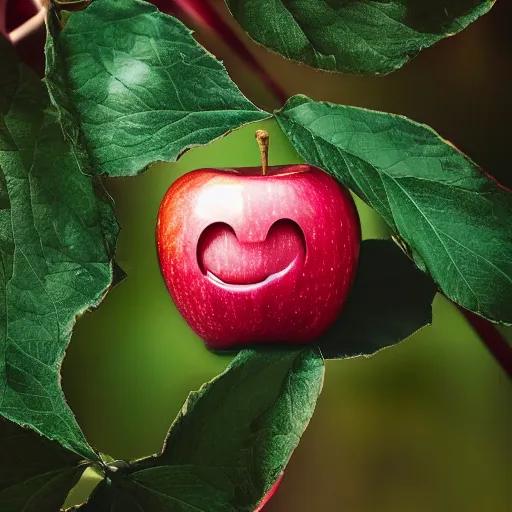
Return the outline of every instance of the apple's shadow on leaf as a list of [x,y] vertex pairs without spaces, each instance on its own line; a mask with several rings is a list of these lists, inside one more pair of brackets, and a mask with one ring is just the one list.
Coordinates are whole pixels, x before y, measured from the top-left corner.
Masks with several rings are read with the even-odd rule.
[[[356,279],[346,304],[341,314],[329,330],[311,345],[319,347],[325,359],[339,359],[360,356],[368,356],[386,347],[391,346],[405,339],[432,321],[432,303],[437,290],[436,284],[428,275],[418,269],[413,263],[392,240],[369,239],[362,242]],[[301,345],[271,345],[257,344],[250,347],[259,350],[295,350],[305,347]],[[223,354],[229,352],[217,352]]]
[[341,314],[331,328],[316,342],[325,358],[344,358],[362,355],[370,355],[381,349],[398,343],[432,322],[432,304],[437,288],[430,276],[419,270],[392,240],[366,240],[362,243],[356,279],[348,300]]

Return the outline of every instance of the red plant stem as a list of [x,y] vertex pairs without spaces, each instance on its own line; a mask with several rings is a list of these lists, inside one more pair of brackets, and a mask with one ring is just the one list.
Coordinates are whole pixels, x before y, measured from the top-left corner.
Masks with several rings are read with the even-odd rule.
[[241,60],[255,72],[260,79],[273,93],[280,103],[284,104],[289,97],[281,87],[266,71],[252,54],[246,47],[244,43],[232,28],[223,19],[211,3],[211,0],[177,0],[171,1],[168,7],[169,1],[165,2],[153,2],[158,4],[160,9],[164,10],[161,4],[165,4],[166,8],[178,14],[184,14],[207,28],[216,34],[230,49],[236,53]]
[[512,378],[512,348],[492,323],[485,319],[459,306],[459,310],[463,313],[465,317],[487,348],[504,371]]
[[6,20],[7,0],[0,0],[0,35],[7,35]]
[[32,33],[38,30],[44,23],[45,18],[46,14],[46,9],[42,8],[38,13],[28,20],[9,33],[9,38],[14,45]]

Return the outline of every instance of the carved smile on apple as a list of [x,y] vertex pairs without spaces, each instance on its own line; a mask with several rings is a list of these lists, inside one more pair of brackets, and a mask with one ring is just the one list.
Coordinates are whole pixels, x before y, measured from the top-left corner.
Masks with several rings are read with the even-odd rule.
[[191,327],[211,349],[220,350],[258,343],[279,343],[302,344],[312,341],[325,332],[341,312],[355,277],[361,236],[358,214],[350,194],[325,172],[308,164],[267,167],[268,134],[259,132],[258,138],[262,152],[262,167],[231,169],[201,169],[185,174],[172,185],[163,198],[158,215],[156,238],[159,261],[164,279],[177,308]]
[[289,219],[280,219],[271,226],[264,241],[258,242],[245,242],[239,239],[231,226],[220,223],[216,223],[209,226],[204,230],[199,239],[197,256],[199,265],[204,275],[218,285],[230,290],[248,291],[267,284],[283,276],[295,266],[302,268],[304,264],[306,253],[306,246],[303,232],[297,224]]

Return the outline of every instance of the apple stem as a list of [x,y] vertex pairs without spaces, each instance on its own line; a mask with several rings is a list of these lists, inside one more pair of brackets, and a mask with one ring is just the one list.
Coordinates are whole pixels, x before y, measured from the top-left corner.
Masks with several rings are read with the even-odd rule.
[[265,130],[256,130],[255,135],[260,151],[261,155],[262,167],[262,172],[264,176],[267,173],[268,165],[269,135]]

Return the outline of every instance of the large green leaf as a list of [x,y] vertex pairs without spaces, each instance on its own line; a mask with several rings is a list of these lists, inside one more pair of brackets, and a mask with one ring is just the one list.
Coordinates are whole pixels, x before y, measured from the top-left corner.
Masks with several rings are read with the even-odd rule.
[[130,495],[135,496],[143,495],[153,507],[147,510],[170,510],[222,512],[253,511],[281,474],[310,420],[323,384],[324,368],[323,359],[317,349],[307,348],[299,350],[282,352],[245,350],[240,352],[224,372],[202,387],[199,391],[191,393],[171,428],[161,455],[134,462],[130,472]]
[[317,349],[305,348],[287,352],[245,350],[240,352],[224,372],[201,387],[199,391],[191,393],[170,430],[161,454],[135,461],[129,464],[121,461],[109,465],[107,479],[100,483],[87,503],[76,509],[85,512],[108,511],[119,512],[253,512],[282,473],[311,418],[323,383],[324,369],[323,359]]
[[78,455],[65,449],[58,443],[47,439],[41,436],[34,431],[20,426],[0,417],[0,512],[56,512],[63,504],[71,488],[75,485],[87,466],[83,463]]
[[489,319],[505,323],[512,323],[512,193],[496,184],[469,159],[427,126],[416,123],[404,117],[335,104],[315,102],[303,96],[295,96],[276,114],[279,124],[296,149],[305,160],[322,168],[349,187],[378,212],[409,247],[415,262],[423,270],[428,271],[446,295],[456,303]]
[[495,0],[281,0],[226,0],[227,5],[236,19],[254,40],[286,57],[320,69],[358,74],[363,73],[384,74],[399,68],[418,53],[423,48],[428,47],[442,39],[460,31],[491,8]]
[[51,19],[51,34],[47,46],[47,84],[54,102],[60,110],[65,133],[79,146],[82,140],[96,169],[111,176],[135,175],[157,160],[174,161],[189,147],[205,144],[246,123],[270,117],[245,98],[228,76],[223,65],[196,42],[187,28],[176,19],[160,12],[152,5],[136,0],[95,0],[85,11],[72,14],[63,30],[59,31],[54,15]]
[[343,358],[363,355],[368,356],[383,348],[396,344],[423,327],[429,325],[432,320],[432,303],[437,290],[436,286],[429,276],[419,270],[392,240],[370,240],[363,241],[361,248],[356,279],[344,309],[334,325],[316,343],[319,347],[324,358]]
[[0,42],[0,61],[2,68],[0,85],[0,413],[15,422],[29,425],[42,434],[83,456],[95,459],[96,455],[87,444],[64,398],[60,385],[60,365],[76,316],[99,303],[108,289],[112,278],[112,259],[117,227],[111,204],[99,182],[94,182],[82,172],[80,162],[63,138],[56,114],[50,107],[47,92],[39,80],[26,68],[17,64],[12,47],[3,38]]

